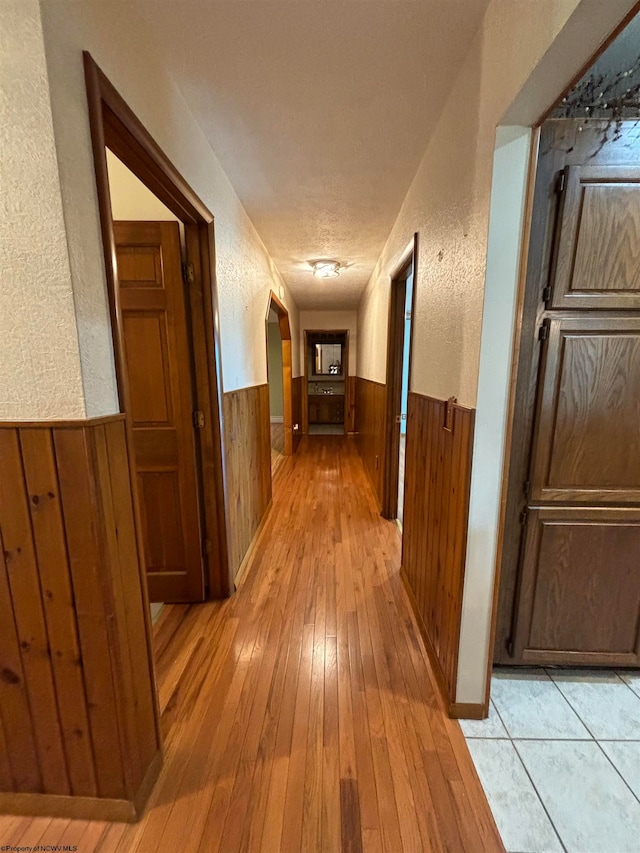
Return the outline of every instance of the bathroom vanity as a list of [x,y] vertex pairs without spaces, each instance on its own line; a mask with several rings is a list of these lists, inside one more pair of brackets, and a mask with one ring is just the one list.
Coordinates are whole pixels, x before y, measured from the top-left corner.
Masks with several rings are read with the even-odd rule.
[[346,360],[348,355],[346,332],[320,331],[306,331],[306,373],[307,421],[309,426],[320,425],[345,425],[345,396],[347,372]]

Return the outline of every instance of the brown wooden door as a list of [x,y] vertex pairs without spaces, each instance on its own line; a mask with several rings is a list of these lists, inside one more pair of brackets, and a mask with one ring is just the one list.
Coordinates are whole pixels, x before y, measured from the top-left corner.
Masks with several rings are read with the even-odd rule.
[[191,356],[183,284],[178,223],[170,222],[115,222],[114,227],[117,251],[120,307],[131,422],[133,430],[138,492],[150,601],[201,601],[204,597],[204,575],[198,497],[198,480],[193,415],[194,403]]
[[540,316],[541,347],[525,508],[510,660],[517,663],[639,666],[640,657],[640,170],[631,165],[571,164],[560,172],[562,192],[554,235],[555,254]]

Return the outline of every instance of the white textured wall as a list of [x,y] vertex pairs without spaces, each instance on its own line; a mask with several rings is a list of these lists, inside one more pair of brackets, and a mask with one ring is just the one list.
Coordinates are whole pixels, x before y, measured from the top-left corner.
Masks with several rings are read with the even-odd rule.
[[[282,281],[210,146],[166,70],[146,28],[140,22],[130,4],[116,0],[41,0],[42,15],[55,135],[70,256],[87,409],[90,416],[116,411],[117,405],[112,350],[81,51],[87,49],[174,164],[213,213],[216,220],[216,244],[222,350],[223,387],[225,391],[267,382],[264,326],[270,288],[278,292]],[[287,291],[283,300],[291,312],[292,331],[297,334],[297,310]],[[294,376],[299,374],[297,357],[294,362]]]
[[57,167],[40,13],[37,0],[2,0],[0,6],[0,419],[83,418],[85,410],[69,263]]
[[304,331],[317,329],[324,330],[349,330],[349,375],[355,377],[357,366],[358,331],[357,311],[342,310],[338,311],[303,311],[299,313],[300,345],[299,352],[300,356],[301,372],[304,372]]
[[494,162],[481,347],[469,514],[466,564],[456,700],[460,702],[480,702],[485,691],[487,659],[492,608],[499,520],[516,301],[518,287],[521,241],[532,133],[529,128],[498,128]]
[[107,151],[107,162],[112,215],[114,220],[153,221],[178,221],[177,217],[109,150]]
[[[629,0],[492,0],[481,28],[467,56],[361,302],[358,315],[359,327],[358,374],[383,383],[385,379],[389,278],[415,230],[420,233],[411,390],[445,399],[455,394],[462,405],[475,406],[477,383],[495,129],[525,83],[529,101],[538,111],[521,120],[525,107],[520,104],[520,123],[534,123],[540,112],[539,103],[549,106],[632,4]],[[554,46],[555,52],[572,61],[550,66],[544,56],[574,11],[574,17]]]

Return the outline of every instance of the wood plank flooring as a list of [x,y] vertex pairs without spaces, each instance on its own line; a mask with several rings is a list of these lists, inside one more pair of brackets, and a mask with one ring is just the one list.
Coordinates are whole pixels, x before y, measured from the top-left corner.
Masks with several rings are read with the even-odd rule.
[[0,845],[77,844],[79,851],[109,853],[274,851],[384,851],[414,853],[421,851],[500,851],[504,850],[457,721],[447,719],[437,696],[435,682],[399,575],[400,539],[396,524],[382,519],[353,441],[347,437],[317,436],[305,438],[297,455],[282,463],[275,482],[273,507],[237,594],[225,603],[166,607],[156,627],[155,648],[166,760],[144,818],[136,825],[0,816]]

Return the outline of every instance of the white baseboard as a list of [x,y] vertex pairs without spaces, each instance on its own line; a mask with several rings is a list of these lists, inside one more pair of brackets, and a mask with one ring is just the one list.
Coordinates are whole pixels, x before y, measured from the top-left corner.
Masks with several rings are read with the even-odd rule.
[[283,416],[271,416],[269,421],[273,424],[282,424],[283,422]]

